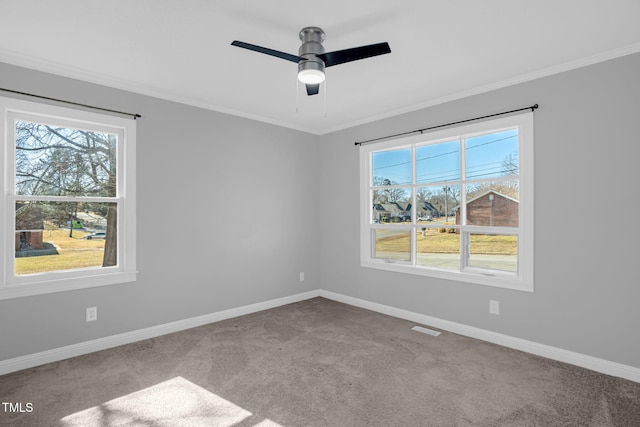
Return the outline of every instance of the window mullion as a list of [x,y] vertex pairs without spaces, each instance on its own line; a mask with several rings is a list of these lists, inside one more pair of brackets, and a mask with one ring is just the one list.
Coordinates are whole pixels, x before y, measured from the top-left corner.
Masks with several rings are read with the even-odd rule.
[[414,143],[411,147],[412,169],[411,203],[411,212],[410,210],[412,228],[411,229],[411,255],[412,265],[416,267],[417,261],[417,251],[416,224],[417,215],[416,200],[417,199],[416,194],[416,146]]
[[460,270],[463,271],[468,267],[469,259],[470,248],[469,233],[465,232],[461,229],[460,232],[460,243],[461,247],[460,254]]
[[467,216],[466,195],[467,190],[466,187],[466,137],[462,136],[460,139],[460,192],[459,221],[460,227],[459,231],[460,235],[460,270],[463,271],[467,267],[469,258],[469,242],[468,235],[465,231],[466,221]]

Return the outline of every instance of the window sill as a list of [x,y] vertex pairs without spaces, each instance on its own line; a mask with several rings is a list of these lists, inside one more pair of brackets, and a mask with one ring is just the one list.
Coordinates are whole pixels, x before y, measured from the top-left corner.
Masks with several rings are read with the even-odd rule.
[[363,260],[360,265],[363,267],[429,277],[483,285],[487,286],[503,288],[527,292],[534,292],[533,280],[527,280],[508,274],[503,275],[492,271],[491,276],[480,273],[474,273],[423,267],[418,267],[400,262],[391,262],[372,260]]
[[136,281],[137,271],[132,271],[128,272],[113,272],[104,274],[85,276],[78,276],[70,278],[63,278],[41,282],[24,282],[17,284],[11,284],[0,287],[0,300],[11,299],[74,290],[132,282]]

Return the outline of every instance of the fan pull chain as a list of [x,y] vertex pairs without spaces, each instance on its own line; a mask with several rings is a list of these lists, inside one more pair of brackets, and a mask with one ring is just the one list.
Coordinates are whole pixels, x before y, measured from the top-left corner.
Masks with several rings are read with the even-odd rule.
[[299,87],[300,85],[298,81],[297,76],[295,80],[296,84],[296,113],[299,113]]
[[326,120],[327,116],[327,85],[326,78],[324,82],[323,82],[324,100],[324,117]]

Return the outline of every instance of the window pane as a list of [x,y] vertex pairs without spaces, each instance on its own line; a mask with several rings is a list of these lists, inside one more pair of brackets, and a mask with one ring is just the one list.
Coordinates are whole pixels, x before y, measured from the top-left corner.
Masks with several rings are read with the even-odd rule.
[[418,229],[416,238],[417,254],[417,265],[424,266],[459,270],[460,266],[460,242],[459,233],[457,229],[449,227],[432,228],[424,227]]
[[519,200],[518,181],[509,180],[511,181],[491,182],[474,185],[470,185],[467,190],[466,215],[466,224],[469,225],[517,227],[519,223]]
[[412,182],[411,149],[405,149],[377,152],[372,153],[372,182],[374,186],[404,185],[413,183]]
[[519,168],[518,161],[518,134],[517,129],[504,131],[478,136],[467,139],[465,147],[466,163],[466,179],[488,178],[509,175],[518,175]]
[[416,147],[416,183],[428,183],[441,182],[460,179],[460,141],[454,141],[423,146]]
[[[16,203],[15,236],[15,274],[19,275],[93,267],[117,265],[117,241],[115,237],[117,230],[116,203],[39,202],[30,202],[20,201]],[[105,238],[113,234],[113,238]]]
[[75,196],[93,196],[116,197],[116,154],[117,136],[113,134],[95,132],[24,121],[17,121],[16,126],[16,153],[15,157],[16,171],[16,195]]
[[460,185],[440,185],[436,186],[416,187],[416,202],[417,222],[429,222],[452,225],[456,223],[456,215],[460,202]]
[[469,237],[469,260],[468,265],[474,267],[513,272],[517,272],[517,249],[518,245],[517,236],[513,235],[501,235],[471,234]]
[[411,242],[410,231],[403,231],[380,229],[375,229],[375,237],[374,258],[395,260],[410,261],[411,257],[410,251],[411,249]]
[[408,188],[396,188],[376,189],[372,190],[372,223],[402,222],[411,221],[411,212],[412,208],[411,201],[411,190]]

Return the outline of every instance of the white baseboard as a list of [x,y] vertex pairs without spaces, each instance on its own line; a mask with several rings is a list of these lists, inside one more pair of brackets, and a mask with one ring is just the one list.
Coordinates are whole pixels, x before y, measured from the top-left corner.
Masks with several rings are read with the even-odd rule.
[[319,291],[316,290],[231,309],[151,327],[62,347],[2,361],[0,361],[0,376],[9,373],[98,351],[130,343],[192,328],[219,321],[269,309],[319,296]]
[[320,296],[329,299],[418,323],[462,335],[478,339],[578,366],[606,374],[623,378],[640,383],[640,369],[562,349],[437,318],[324,290],[316,290],[303,293],[182,320],[72,345],[6,360],[0,362],[0,375],[17,371],[126,344],[204,325],[289,304]]
[[329,299],[396,317],[462,335],[478,339],[566,363],[589,369],[598,372],[634,381],[640,383],[640,368],[630,366],[542,344],[470,326],[380,304],[320,289],[319,296]]

